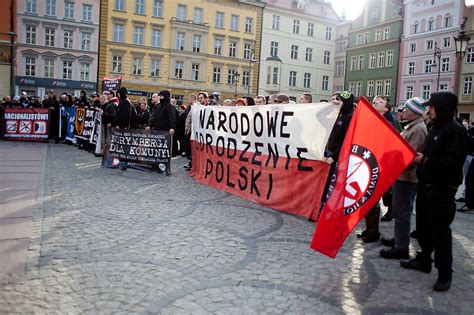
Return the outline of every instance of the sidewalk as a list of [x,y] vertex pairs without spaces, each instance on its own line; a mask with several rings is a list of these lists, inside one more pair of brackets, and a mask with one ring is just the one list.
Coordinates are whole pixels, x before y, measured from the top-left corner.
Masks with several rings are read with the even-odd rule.
[[36,207],[41,205],[39,194],[43,188],[41,180],[44,160],[47,147],[44,143],[23,143],[0,141],[0,259],[0,277],[4,277],[14,273],[26,272],[28,249],[32,232],[32,220]]

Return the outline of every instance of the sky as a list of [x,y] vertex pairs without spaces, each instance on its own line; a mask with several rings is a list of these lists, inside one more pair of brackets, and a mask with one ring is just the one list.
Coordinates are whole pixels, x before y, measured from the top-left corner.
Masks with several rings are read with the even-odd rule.
[[[366,0],[329,0],[332,4],[333,7],[338,15],[341,16],[344,8],[345,10],[346,20],[353,20],[358,17],[361,13],[365,4]],[[474,0],[465,0],[466,6],[474,5]]]

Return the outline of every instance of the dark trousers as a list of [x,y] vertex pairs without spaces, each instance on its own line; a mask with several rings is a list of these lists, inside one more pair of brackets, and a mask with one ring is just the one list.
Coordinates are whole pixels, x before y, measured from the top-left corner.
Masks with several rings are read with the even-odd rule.
[[378,201],[375,206],[366,214],[365,218],[366,230],[368,234],[374,235],[379,234],[379,222],[381,210],[380,206]]
[[431,255],[434,250],[434,257],[436,269],[437,267],[440,275],[450,275],[452,272],[452,233],[450,225],[454,219],[456,211],[454,199],[455,197],[456,189],[451,187],[429,187],[419,184],[417,187],[417,196],[416,209],[417,213],[416,220],[416,227],[418,234],[418,242],[422,250],[421,257],[423,263],[431,263]]
[[466,206],[470,208],[470,209],[474,209],[474,162],[472,159],[469,165],[467,173],[465,179],[465,198]]

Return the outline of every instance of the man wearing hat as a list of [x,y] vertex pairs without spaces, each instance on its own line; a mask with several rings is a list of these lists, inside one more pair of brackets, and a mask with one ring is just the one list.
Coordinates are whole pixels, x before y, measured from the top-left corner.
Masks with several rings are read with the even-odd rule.
[[417,170],[418,182],[417,186],[416,219],[416,225],[418,240],[421,250],[414,259],[399,262],[402,267],[427,273],[431,272],[432,253],[434,252],[435,266],[438,270],[438,280],[432,288],[436,291],[445,291],[450,288],[452,277],[452,234],[450,225],[454,219],[456,211],[455,196],[458,187],[461,183],[463,178],[462,171],[467,152],[466,135],[466,129],[454,119],[457,109],[458,99],[456,95],[450,92],[438,92],[432,94],[429,100],[424,105],[428,107],[428,113],[433,123],[422,150],[414,160],[418,165]]
[[[392,214],[395,220],[394,229],[394,239],[386,240],[382,239],[382,244],[391,246],[391,249],[384,249],[380,251],[380,257],[388,259],[409,259],[409,253],[410,234],[411,220],[411,215],[413,208],[414,199],[416,192],[416,185],[417,181],[416,168],[417,164],[413,161],[397,179],[392,187]],[[420,152],[422,149],[428,132],[425,124],[422,118],[425,108],[423,104],[424,100],[418,97],[406,100],[402,114],[402,120],[406,123],[401,133],[402,137],[410,144],[415,151]]]

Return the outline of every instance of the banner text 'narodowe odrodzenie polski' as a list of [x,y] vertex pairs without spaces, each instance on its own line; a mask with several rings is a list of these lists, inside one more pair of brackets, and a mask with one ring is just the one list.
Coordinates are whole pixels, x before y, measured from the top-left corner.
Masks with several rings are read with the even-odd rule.
[[317,215],[323,190],[330,166],[322,161],[325,146],[340,108],[330,103],[314,103],[312,104],[286,104],[266,106],[231,107],[204,106],[196,105],[192,108],[192,139],[193,168],[191,175],[201,182],[222,190],[235,194],[272,208],[304,216],[308,218]]

